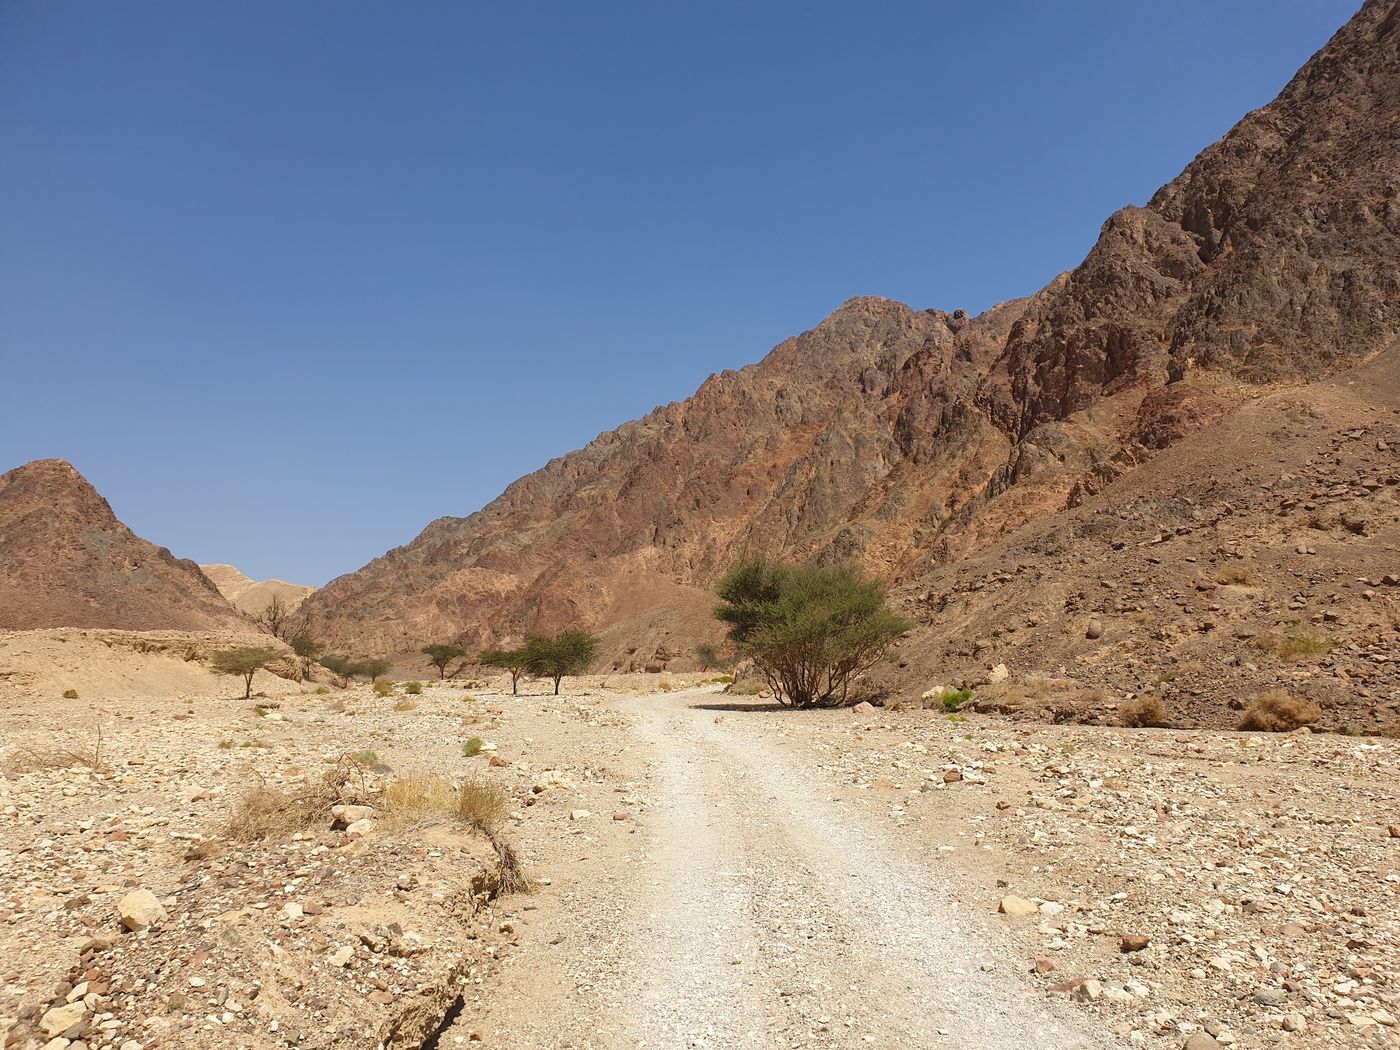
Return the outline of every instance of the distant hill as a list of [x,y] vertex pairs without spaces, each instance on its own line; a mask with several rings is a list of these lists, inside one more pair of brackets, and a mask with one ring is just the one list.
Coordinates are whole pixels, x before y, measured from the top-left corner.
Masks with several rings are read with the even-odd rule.
[[251,616],[255,616],[263,611],[275,597],[280,597],[289,611],[295,610],[316,588],[308,585],[300,585],[277,579],[255,581],[232,565],[220,563],[210,564],[200,564],[200,568],[224,596],[239,610]]
[[[1139,516],[1154,532],[1187,528],[1173,517],[1203,493],[1182,493],[1144,511],[1145,485],[1190,480],[1224,506],[1253,507],[1265,482],[1254,441],[1280,453],[1279,473],[1305,468],[1327,481],[1314,456],[1336,457],[1331,430],[1288,440],[1285,420],[1261,440],[1251,405],[1290,387],[1316,395],[1272,402],[1280,413],[1336,411],[1341,389],[1366,436],[1338,447],[1370,450],[1345,468],[1390,478],[1389,390],[1358,371],[1400,336],[1400,3],[1370,0],[1270,103],[1245,117],[1141,207],[1128,206],[1109,216],[1085,261],[1032,296],[971,317],[866,296],[850,300],[814,328],[778,345],[758,364],[710,377],[692,397],[629,422],[515,482],[477,514],[437,519],[415,539],[317,591],[303,607],[333,648],[399,654],[434,640],[489,644],[578,623],[603,632],[607,665],[642,667],[719,635],[709,612],[717,575],[744,554],[859,564],[890,582],[920,626],[899,654],[899,670],[928,679],[995,660],[1005,641],[992,604],[967,623],[928,607],[954,586],[989,588],[982,580],[957,580],[954,568],[1025,533],[1026,542],[1094,510]],[[1068,624],[1067,610],[1096,610],[1123,572],[1142,590],[1120,628],[1154,665],[1176,655],[1155,604],[1180,609],[1175,582],[1139,567],[1127,538],[1105,555],[1085,539],[1053,547],[1053,556],[1016,548],[1039,582],[1022,597],[1038,624],[1024,660],[1074,659],[1079,649],[1048,644],[1044,632]],[[1272,569],[1287,599],[1278,616],[1261,606],[1232,629],[1245,633],[1300,613],[1309,554]],[[1224,632],[1222,611],[1204,607],[1185,639]],[[1238,521],[1240,543],[1273,533],[1263,518]],[[986,630],[976,653],[958,656],[967,632]],[[1383,519],[1375,510],[1366,529],[1379,533]],[[1289,533],[1287,551],[1310,543]],[[1345,408],[1329,424],[1353,423]],[[1190,558],[1222,557],[1208,546]]]
[[230,604],[193,561],[174,557],[170,552],[139,537],[117,519],[109,505],[75,468],[61,459],[34,461],[0,476],[0,629],[75,627],[132,630],[250,630],[251,623]]

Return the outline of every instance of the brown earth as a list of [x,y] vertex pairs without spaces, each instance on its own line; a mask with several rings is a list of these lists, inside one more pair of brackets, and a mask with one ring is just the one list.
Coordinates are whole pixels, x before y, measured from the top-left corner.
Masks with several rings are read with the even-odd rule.
[[274,578],[256,582],[232,565],[220,563],[200,564],[200,569],[215,585],[222,595],[240,611],[254,617],[263,612],[275,598],[280,598],[289,612],[294,610],[317,588],[307,585],[300,585]]
[[40,460],[0,475],[0,630],[63,627],[110,628],[128,630],[256,630],[255,626],[235,609],[191,560],[175,558],[170,552],[139,537],[117,519],[109,505],[71,465],[61,460]]
[[[1042,616],[1063,634],[1118,587],[1122,613],[1106,646],[1087,678],[1133,692],[1146,669],[1174,654],[1190,663],[1199,641],[1326,613],[1333,592],[1347,609],[1328,629],[1342,651],[1317,689],[1371,676],[1368,693],[1342,701],[1333,718],[1363,718],[1369,698],[1386,693],[1394,638],[1377,606],[1353,603],[1355,579],[1391,573],[1392,509],[1394,355],[1381,355],[1400,329],[1400,4],[1371,0],[1269,105],[1250,114],[1147,203],[1112,215],[1085,262],[1035,295],[972,318],[870,297],[851,300],[812,330],[779,345],[760,364],[711,377],[694,396],[618,428],[516,483],[476,515],[433,521],[417,539],[318,591],[305,605],[336,649],[397,654],[448,638],[483,644],[580,623],[602,631],[614,667],[685,666],[695,643],[718,637],[708,614],[715,577],[742,555],[858,561],[917,600],[1022,562],[1024,616]],[[928,614],[902,652],[902,686],[974,672],[949,630],[993,638],[999,607],[980,591],[958,615]],[[1260,564],[1258,590],[1183,591],[1223,545]],[[1309,502],[1338,515],[1349,500],[1372,507],[1366,528],[1323,522],[1312,555],[1289,556]],[[1051,670],[1086,647],[1059,641],[1009,652],[1019,669]],[[1114,520],[1123,543],[1094,543],[1075,531]],[[1138,545],[1189,525],[1191,539],[1168,541],[1169,560]],[[1220,721],[1186,697],[1177,717]],[[1365,433],[1366,457],[1342,437],[1356,424]],[[1238,656],[1238,648],[1219,644],[1201,656]],[[1256,672],[1243,667],[1233,679],[1251,688]]]

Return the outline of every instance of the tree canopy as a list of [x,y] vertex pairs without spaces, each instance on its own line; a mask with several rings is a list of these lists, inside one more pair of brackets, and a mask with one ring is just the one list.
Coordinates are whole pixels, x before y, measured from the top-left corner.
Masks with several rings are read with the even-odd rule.
[[523,646],[515,649],[494,648],[483,651],[477,659],[482,666],[509,672],[511,676],[512,694],[517,696],[519,679],[528,669],[528,656]]
[[716,618],[729,625],[728,637],[741,655],[752,659],[780,701],[796,707],[838,706],[847,702],[850,683],[879,661],[890,644],[909,629],[909,623],[886,607],[883,587],[851,567],[830,568],[788,565],[753,559],[734,568],[720,581],[717,590],[723,604],[715,609]]
[[[440,680],[447,677],[446,667],[454,660],[462,660],[464,664],[469,651],[456,644],[429,644],[422,648],[421,652],[428,656],[430,662],[439,672]],[[460,664],[453,674],[462,668]]]
[[245,699],[250,698],[252,681],[256,671],[279,659],[282,654],[278,650],[264,647],[241,647],[217,652],[210,663],[215,673],[245,677]]
[[595,657],[600,642],[596,637],[582,630],[570,629],[551,637],[538,635],[528,637],[523,648],[526,671],[537,677],[553,679],[555,696],[559,694],[562,678],[566,675],[577,675],[586,670]]

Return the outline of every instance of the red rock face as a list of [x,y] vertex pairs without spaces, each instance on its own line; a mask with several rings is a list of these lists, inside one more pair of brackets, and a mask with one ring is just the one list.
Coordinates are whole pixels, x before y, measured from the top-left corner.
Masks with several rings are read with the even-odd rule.
[[715,636],[709,588],[726,567],[745,554],[858,561],[894,582],[908,582],[1101,492],[1165,448],[1221,420],[1262,382],[1308,382],[1381,350],[1400,329],[1400,3],[1371,0],[1271,103],[1249,115],[1141,208],[1128,207],[1110,217],[1085,262],[1029,299],[1005,304],[978,317],[919,310],[879,298],[852,299],[812,330],[779,345],[758,365],[710,378],[695,395],[621,427],[519,481],[477,515],[434,521],[417,539],[318,591],[304,607],[336,648],[393,653],[452,637],[482,644],[576,623],[604,630],[614,664],[635,667]]
[[249,630],[252,625],[226,601],[192,561],[180,559],[137,536],[116,518],[108,504],[72,466],[61,460],[41,460],[0,475],[0,629],[28,629],[65,626],[135,630]]

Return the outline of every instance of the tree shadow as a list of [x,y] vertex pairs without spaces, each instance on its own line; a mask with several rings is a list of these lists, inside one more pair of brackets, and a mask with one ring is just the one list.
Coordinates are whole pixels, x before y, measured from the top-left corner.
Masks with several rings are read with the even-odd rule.
[[701,703],[695,703],[688,705],[689,709],[747,713],[752,712],[763,712],[785,710],[791,710],[790,706],[772,700],[758,701],[736,701]]

